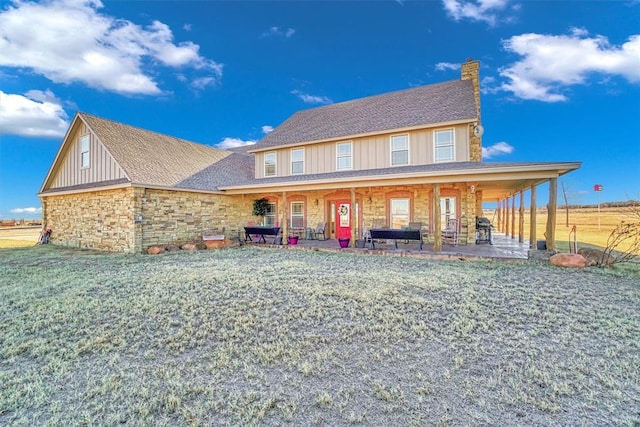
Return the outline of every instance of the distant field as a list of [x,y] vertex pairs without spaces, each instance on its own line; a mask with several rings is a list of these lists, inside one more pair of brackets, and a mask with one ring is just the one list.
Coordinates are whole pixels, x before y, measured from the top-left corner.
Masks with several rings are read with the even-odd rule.
[[[632,220],[633,217],[630,212],[630,208],[601,208],[600,213],[600,226],[598,226],[598,212],[596,208],[569,208],[569,227],[566,226],[566,214],[563,207],[557,210],[556,227],[556,242],[560,250],[568,250],[569,235],[573,225],[576,225],[578,246],[585,244],[591,246],[606,247],[607,239],[614,228],[623,220]],[[544,234],[546,229],[547,213],[546,208],[541,208],[536,212],[537,240],[545,239]],[[529,211],[525,210],[525,239],[529,240]],[[485,210],[485,214],[497,227],[497,217],[493,211]],[[516,237],[518,230],[518,216],[516,211]],[[639,221],[640,217],[634,220]]]
[[0,249],[23,247],[33,246],[37,243],[41,229],[40,227],[9,227],[5,228],[0,228]]

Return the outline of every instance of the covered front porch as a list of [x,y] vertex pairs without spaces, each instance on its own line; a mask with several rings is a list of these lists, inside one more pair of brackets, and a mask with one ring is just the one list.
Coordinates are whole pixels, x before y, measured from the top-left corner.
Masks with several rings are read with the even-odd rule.
[[[503,247],[505,252],[514,251],[513,244],[524,249],[534,248],[538,235],[535,225],[538,185],[549,183],[549,220],[544,235],[552,250],[555,233],[555,212],[557,201],[557,177],[579,167],[579,163],[502,163],[463,162],[410,168],[396,168],[390,173],[374,173],[370,171],[327,176],[301,176],[294,183],[284,178],[264,179],[251,186],[225,188],[225,192],[255,199],[266,199],[270,205],[269,214],[262,220],[266,226],[279,227],[283,237],[282,241],[286,246],[289,236],[298,236],[303,246],[307,230],[323,226],[325,239],[349,239],[350,248],[356,249],[356,241],[365,238],[370,230],[396,230],[420,228],[425,236],[423,251],[459,253],[467,246],[472,247],[479,246],[477,253],[498,255]],[[477,245],[478,239],[476,219],[483,216],[483,205],[486,201],[498,204],[498,217],[492,229],[508,237],[509,245]],[[531,220],[530,239],[525,245],[524,220],[524,192],[530,192]],[[441,230],[452,228],[455,232],[455,249],[451,249]],[[516,200],[519,196],[519,204],[516,211]],[[326,244],[312,243],[317,246]]]

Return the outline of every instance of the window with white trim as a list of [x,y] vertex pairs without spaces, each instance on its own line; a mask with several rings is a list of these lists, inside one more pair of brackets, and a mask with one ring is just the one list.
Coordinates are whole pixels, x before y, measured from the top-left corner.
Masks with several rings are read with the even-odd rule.
[[266,153],[264,156],[264,176],[275,176],[276,174],[276,155],[275,151],[270,153]]
[[80,137],[80,141],[81,163],[81,168],[88,168],[90,165],[90,142],[89,135],[85,135]]
[[434,148],[435,152],[434,159],[435,162],[445,162],[454,161],[455,157],[454,152],[454,133],[453,129],[448,129],[446,130],[440,130],[434,132]]
[[297,149],[291,149],[291,175],[300,174],[304,174],[304,148]]
[[295,202],[291,202],[290,220],[290,224],[291,228],[298,229],[304,229],[304,202],[297,201]]
[[337,159],[337,170],[348,170],[352,169],[352,142],[347,142],[345,143],[339,143],[336,145]]
[[405,165],[409,165],[409,138],[407,134],[402,135],[397,135],[391,136],[391,166]]
[[268,203],[265,218],[265,226],[270,227],[275,227],[276,221],[276,204],[274,203]]
[[406,227],[409,225],[409,216],[410,202],[409,198],[396,198],[394,199],[390,199],[390,227],[396,229]]

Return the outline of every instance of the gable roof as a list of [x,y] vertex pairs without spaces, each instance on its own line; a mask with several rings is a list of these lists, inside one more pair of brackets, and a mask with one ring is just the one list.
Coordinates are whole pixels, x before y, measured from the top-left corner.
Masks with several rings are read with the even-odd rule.
[[227,151],[139,128],[108,120],[84,113],[78,113],[79,117],[85,122],[120,165],[134,184],[147,184],[161,186],[172,187],[198,172],[221,160],[231,154]]
[[[78,111],[40,191],[46,192],[56,170],[56,164],[63,154],[67,146],[73,143],[67,139],[82,120],[123,170],[128,178],[124,181],[136,185],[141,185],[214,191],[217,188],[189,187],[188,179],[231,155],[231,152],[113,121],[84,113]],[[108,185],[108,181],[103,183],[88,183],[80,186],[84,188]]]
[[301,111],[296,113],[267,135],[253,147],[249,151],[257,151],[277,146],[326,140],[405,128],[409,128],[447,122],[477,119],[473,85],[470,80],[454,80],[445,82],[397,91]]

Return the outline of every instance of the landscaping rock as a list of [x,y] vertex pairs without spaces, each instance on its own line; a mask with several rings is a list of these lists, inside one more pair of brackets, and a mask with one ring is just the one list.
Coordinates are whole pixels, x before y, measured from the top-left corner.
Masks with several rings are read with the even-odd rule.
[[230,246],[232,242],[228,239],[223,239],[225,240],[208,240],[204,241],[204,246],[205,244],[206,249],[218,249]]
[[177,251],[181,249],[176,245],[172,244],[171,244],[170,244],[166,246],[166,251]]
[[587,263],[586,259],[582,255],[573,253],[559,253],[550,257],[550,264],[554,266],[576,268],[582,268],[586,267]]
[[147,253],[151,255],[153,255],[160,254],[165,252],[165,246],[152,246],[148,248]]
[[198,249],[195,243],[187,243],[181,246],[182,250],[193,251],[199,250]]
[[613,265],[615,261],[614,258],[609,255],[604,256],[604,251],[596,249],[590,248],[580,248],[577,253],[581,255],[587,260],[587,266],[595,266],[604,265],[609,266]]

